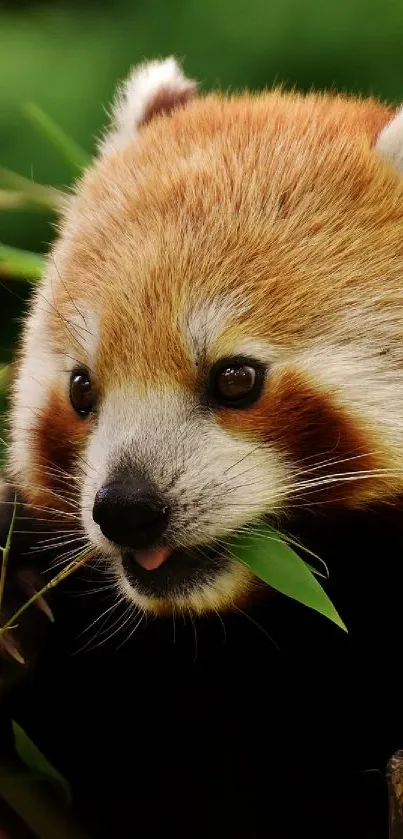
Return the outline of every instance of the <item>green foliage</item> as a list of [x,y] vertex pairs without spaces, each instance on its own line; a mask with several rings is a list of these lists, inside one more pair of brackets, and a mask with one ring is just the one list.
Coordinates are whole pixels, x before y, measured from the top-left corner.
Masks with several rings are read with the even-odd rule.
[[44,269],[45,261],[43,257],[38,254],[6,246],[0,243],[0,276],[15,277],[30,280],[36,280],[40,278]]
[[57,771],[27,735],[17,722],[13,721],[12,725],[13,729],[15,746],[17,754],[26,767],[36,774],[50,781],[60,793],[67,804],[71,804],[71,792],[68,784],[64,777]]
[[335,623],[341,628],[347,630],[344,624],[324,590],[318,582],[308,564],[300,558],[283,537],[272,528],[263,525],[236,535],[230,541],[229,546],[234,557],[251,569],[253,573],[274,589],[306,606],[311,608]]
[[[61,209],[66,199],[66,195],[61,191],[53,187],[45,186],[38,184],[32,179],[27,178],[3,167],[0,167],[0,210],[8,209],[7,204],[7,198],[2,200],[2,196],[8,196],[11,203],[10,209],[28,209],[52,212]],[[19,205],[12,201],[12,196],[18,196],[21,203]],[[75,149],[70,146],[70,154],[75,153]]]
[[[201,82],[203,90],[219,85],[224,89],[245,87],[261,88],[277,82],[303,89],[331,87],[377,94],[400,102],[402,94],[402,82],[399,73],[403,24],[403,5],[396,0],[373,0],[370,5],[364,0],[341,0],[337,3],[324,3],[319,0],[250,0],[249,4],[241,0],[152,0],[118,0],[111,2],[73,5],[56,1],[48,4],[33,4],[21,12],[17,3],[0,12],[0,78],[7,80],[0,90],[0,160],[8,168],[41,182],[62,185],[71,182],[71,166],[52,149],[45,151],[41,136],[27,127],[23,110],[27,102],[33,102],[48,114],[90,154],[94,149],[95,141],[106,119],[105,110],[111,99],[116,81],[127,73],[130,65],[146,58],[174,53],[183,58],[186,71]],[[14,212],[0,218],[0,240],[24,249],[35,249],[53,235],[44,217],[16,218]]]
[[0,805],[4,801],[29,829],[29,834],[40,839],[88,839],[83,830],[76,822],[72,812],[70,788],[66,780],[44,756],[16,722],[12,722],[12,727],[17,758],[1,754],[0,762]]
[[34,103],[30,103],[25,108],[26,115],[39,132],[48,143],[54,147],[67,162],[75,174],[79,173],[85,169],[89,162],[89,157],[72,138],[67,135],[54,121],[53,119]]

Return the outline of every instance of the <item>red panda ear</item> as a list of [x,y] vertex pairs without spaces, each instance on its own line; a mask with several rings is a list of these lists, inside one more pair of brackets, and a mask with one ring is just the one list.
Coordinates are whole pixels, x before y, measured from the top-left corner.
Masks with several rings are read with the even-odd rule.
[[376,151],[390,163],[395,166],[396,169],[403,174],[403,109],[401,107],[393,118],[383,129],[380,133],[376,141],[375,146]]
[[196,82],[185,77],[175,58],[171,57],[164,60],[147,62],[134,68],[126,80],[118,90],[112,108],[111,127],[102,140],[100,146],[101,151],[122,147],[132,140],[138,128],[149,121],[158,114],[170,112],[189,101],[194,95],[197,87]]

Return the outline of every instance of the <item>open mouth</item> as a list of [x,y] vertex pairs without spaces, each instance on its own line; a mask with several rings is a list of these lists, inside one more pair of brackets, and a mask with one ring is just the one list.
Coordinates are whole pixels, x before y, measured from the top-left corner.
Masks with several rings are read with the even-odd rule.
[[185,549],[171,549],[166,546],[149,550],[136,551],[126,550],[122,551],[122,561],[124,570],[129,582],[144,594],[153,597],[162,597],[179,592],[183,594],[209,581],[228,564],[229,558],[222,546],[211,545]]

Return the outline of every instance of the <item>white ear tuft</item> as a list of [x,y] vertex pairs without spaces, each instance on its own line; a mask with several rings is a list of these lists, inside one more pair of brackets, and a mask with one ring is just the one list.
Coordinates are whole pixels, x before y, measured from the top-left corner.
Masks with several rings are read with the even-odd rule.
[[403,109],[402,107],[380,133],[375,144],[376,151],[399,170],[403,175]]
[[147,62],[134,68],[122,86],[118,89],[112,109],[111,127],[100,144],[101,151],[124,146],[132,140],[138,127],[147,122],[159,113],[168,113],[186,102],[194,96],[197,87],[196,82],[185,77],[175,58],[171,57],[164,60]]

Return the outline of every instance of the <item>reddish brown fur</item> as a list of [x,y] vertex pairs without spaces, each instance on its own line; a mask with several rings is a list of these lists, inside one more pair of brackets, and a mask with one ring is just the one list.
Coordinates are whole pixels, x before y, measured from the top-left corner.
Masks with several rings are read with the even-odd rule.
[[154,117],[163,113],[169,114],[180,106],[186,104],[190,97],[190,93],[187,87],[180,90],[176,90],[169,86],[163,85],[156,93],[147,104],[146,110],[142,120],[142,125],[150,122]]
[[64,393],[59,390],[55,390],[50,393],[47,405],[38,417],[33,438],[33,442],[35,453],[35,469],[33,473],[33,491],[28,490],[28,500],[35,504],[45,505],[56,510],[71,512],[71,501],[78,487],[68,478],[72,473],[73,467],[88,433],[89,420],[83,421],[72,411],[71,406],[66,400]]

